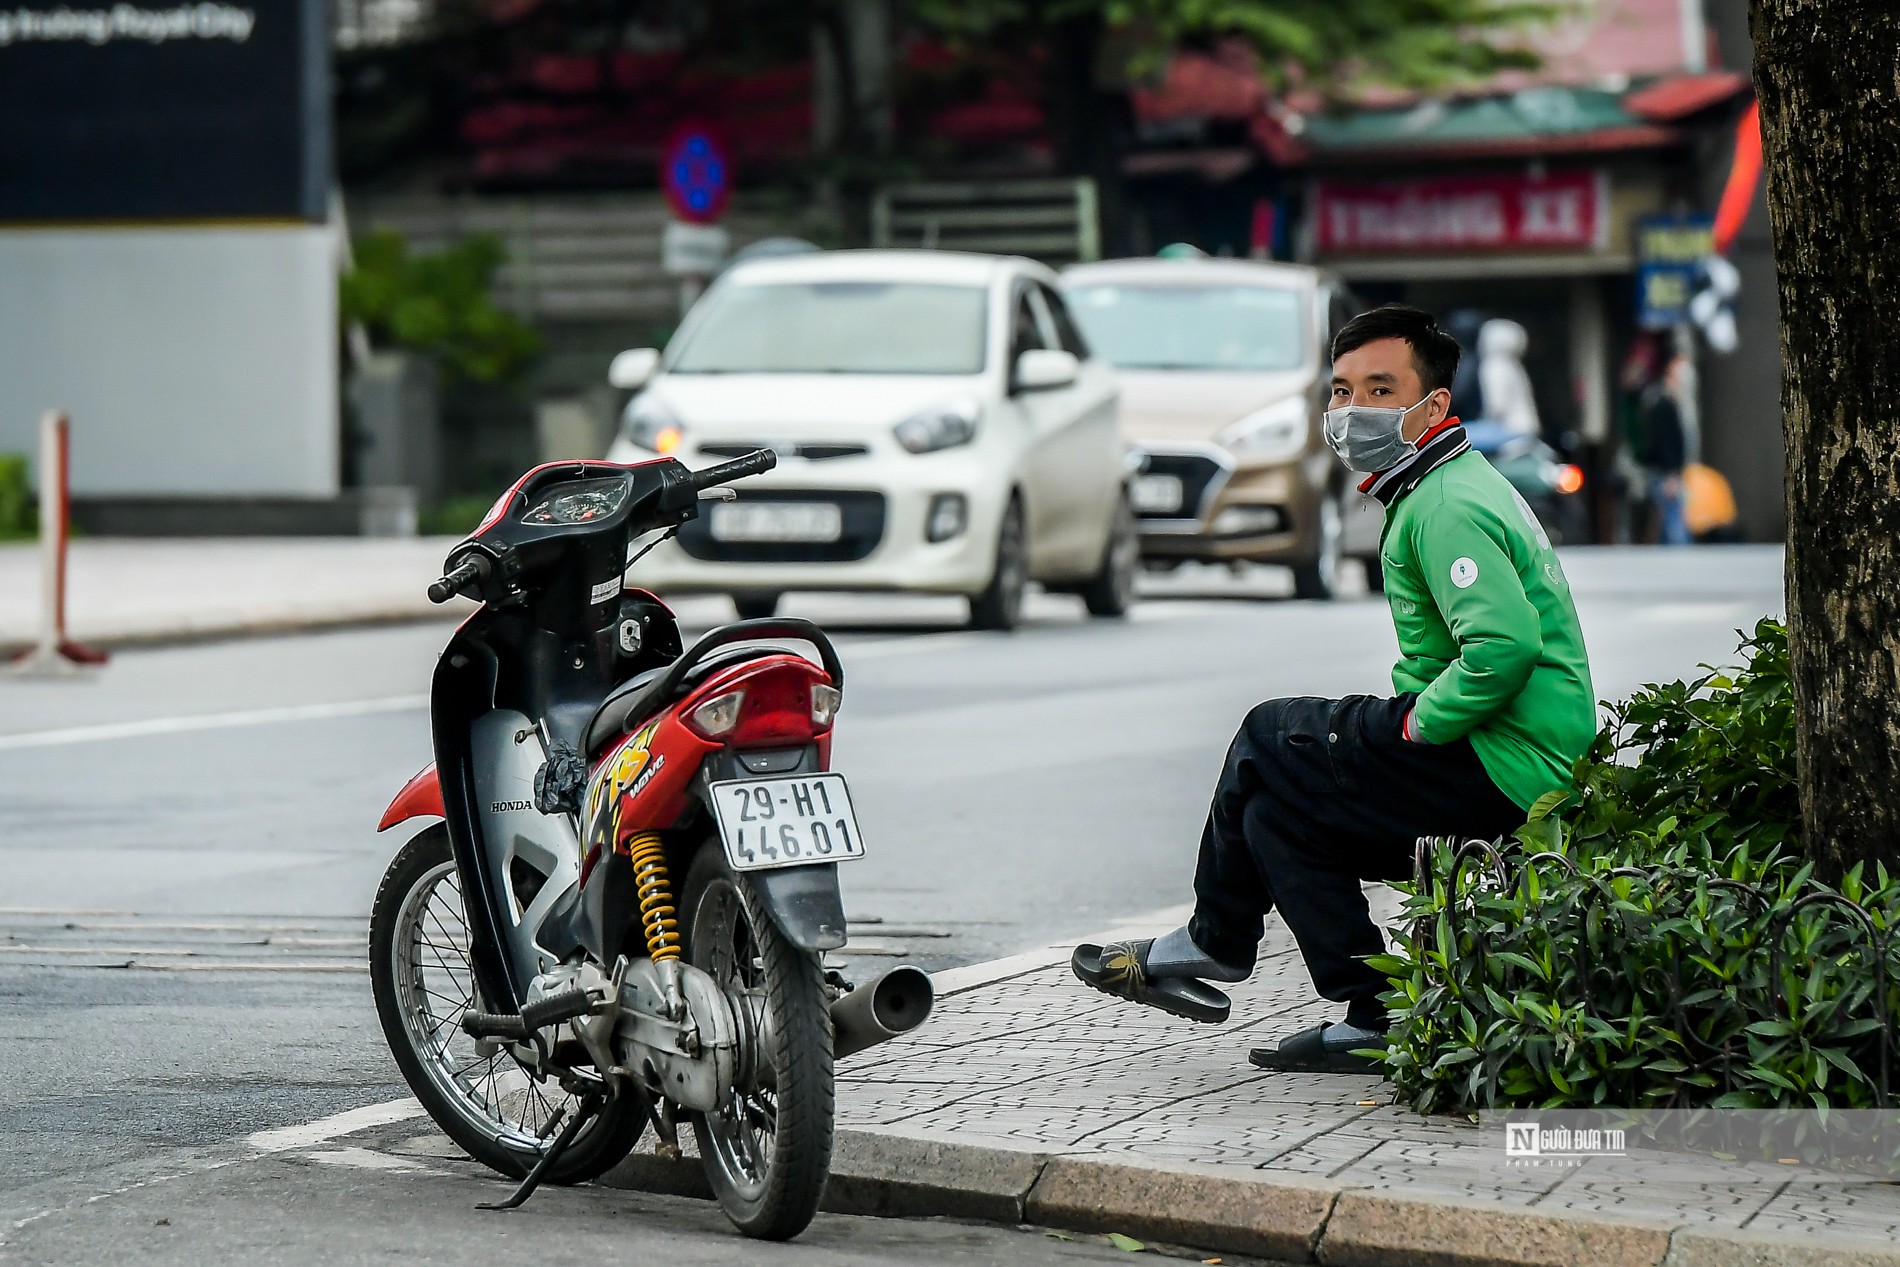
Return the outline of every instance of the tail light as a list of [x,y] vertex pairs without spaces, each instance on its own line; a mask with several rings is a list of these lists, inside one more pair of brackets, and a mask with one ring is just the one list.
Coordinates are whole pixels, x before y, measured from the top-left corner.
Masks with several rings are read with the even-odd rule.
[[744,679],[744,686],[715,695],[694,706],[684,720],[689,729],[704,738],[747,747],[808,742],[829,730],[842,698],[840,690],[826,682],[813,680],[817,669],[788,667],[761,672]]
[[746,695],[745,690],[741,689],[716,696],[695,708],[690,716],[690,727],[705,738],[721,738],[730,733],[740,720]]
[[1559,492],[1565,494],[1574,494],[1583,488],[1585,480],[1583,471],[1579,466],[1572,464],[1559,465],[1555,483]]

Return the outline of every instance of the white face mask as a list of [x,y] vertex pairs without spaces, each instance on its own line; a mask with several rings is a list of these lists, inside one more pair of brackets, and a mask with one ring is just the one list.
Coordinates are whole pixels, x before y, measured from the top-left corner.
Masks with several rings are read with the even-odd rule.
[[1353,471],[1370,474],[1388,470],[1419,452],[1416,443],[1403,439],[1404,420],[1408,414],[1431,399],[1429,394],[1411,406],[1401,408],[1349,405],[1326,411],[1323,416],[1323,431],[1326,442],[1343,464]]

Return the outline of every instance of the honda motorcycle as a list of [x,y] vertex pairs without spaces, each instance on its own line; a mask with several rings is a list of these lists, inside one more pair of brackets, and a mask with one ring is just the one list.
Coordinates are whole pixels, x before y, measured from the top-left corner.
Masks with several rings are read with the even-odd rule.
[[770,469],[777,458],[766,450],[696,473],[670,458],[628,465],[570,461],[533,469],[495,503],[474,533],[455,547],[428,595],[439,603],[461,593],[481,602],[443,650],[431,684],[433,763],[398,793],[378,828],[435,816],[396,854],[375,897],[370,932],[371,976],[379,1019],[403,1076],[437,1124],[476,1160],[522,1182],[502,1208],[520,1204],[540,1182],[578,1183],[610,1170],[652,1125],[662,1151],[678,1155],[678,1124],[689,1123],[709,1184],[733,1223],[752,1237],[788,1239],[810,1223],[827,1181],[834,1130],[834,1060],[916,1027],[933,1005],[929,977],[907,965],[853,988],[823,961],[848,939],[836,868],[865,851],[845,780],[828,766],[845,675],[834,647],[815,624],[788,618],[744,621],[712,631],[684,651],[674,615],[656,596],[622,585],[632,545],[672,534],[734,480]]

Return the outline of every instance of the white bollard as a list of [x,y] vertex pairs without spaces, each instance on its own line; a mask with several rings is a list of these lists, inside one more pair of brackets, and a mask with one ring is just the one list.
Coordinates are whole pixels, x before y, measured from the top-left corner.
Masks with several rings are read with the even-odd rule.
[[17,657],[8,672],[23,677],[74,677],[106,662],[106,655],[71,641],[67,636],[65,611],[68,543],[70,532],[69,482],[69,423],[64,411],[50,410],[42,417],[39,460],[39,527],[41,550],[42,601],[38,635],[34,647]]

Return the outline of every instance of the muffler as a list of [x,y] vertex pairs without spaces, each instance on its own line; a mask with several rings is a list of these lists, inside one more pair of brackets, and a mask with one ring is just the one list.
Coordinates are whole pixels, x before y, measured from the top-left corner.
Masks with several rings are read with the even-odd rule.
[[834,1058],[844,1058],[917,1028],[928,1018],[934,1004],[934,988],[928,974],[913,966],[899,964],[832,1003],[830,1013],[834,1027]]

